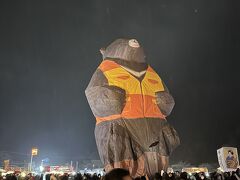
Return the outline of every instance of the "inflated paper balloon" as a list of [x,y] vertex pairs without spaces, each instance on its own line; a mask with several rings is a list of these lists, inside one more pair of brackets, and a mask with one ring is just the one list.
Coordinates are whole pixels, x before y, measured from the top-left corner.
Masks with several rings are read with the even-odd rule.
[[143,49],[137,40],[133,39],[117,39],[106,48],[100,50],[103,56],[103,60],[93,75],[89,84],[85,92],[88,101],[92,111],[96,119],[95,135],[98,151],[106,171],[116,168],[124,168],[128,169],[133,177],[142,176],[147,175],[149,177],[153,176],[156,172],[160,172],[167,169],[170,154],[180,143],[178,135],[174,128],[167,122],[166,118],[171,112],[175,103],[167,88],[157,73],[146,63]]

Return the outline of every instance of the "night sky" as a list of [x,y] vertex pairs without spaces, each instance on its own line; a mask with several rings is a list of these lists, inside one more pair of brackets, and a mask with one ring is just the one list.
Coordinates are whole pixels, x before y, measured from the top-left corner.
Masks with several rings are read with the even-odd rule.
[[158,72],[170,90],[176,102],[176,106],[168,120],[179,133],[181,140],[181,146],[176,149],[171,158],[171,162],[185,161],[195,164],[206,162],[217,162],[216,150],[223,146],[234,146],[240,148],[240,85],[240,71],[238,66],[240,58],[240,0],[178,0],[174,1],[164,0],[149,1],[137,0],[94,0],[79,1],[70,0],[12,1],[2,0],[0,4],[0,152],[7,151],[19,154],[28,154],[33,146],[39,147],[41,159],[47,157],[51,160],[99,159],[94,138],[95,120],[87,102],[84,91],[93,73],[101,61],[100,48],[106,46],[117,38],[125,37],[138,39],[145,49],[148,63]]

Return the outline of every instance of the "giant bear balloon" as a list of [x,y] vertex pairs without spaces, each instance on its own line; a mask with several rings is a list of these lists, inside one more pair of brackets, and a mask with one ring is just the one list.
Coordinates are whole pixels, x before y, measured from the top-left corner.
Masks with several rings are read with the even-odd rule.
[[135,39],[117,39],[108,46],[100,50],[103,56],[103,60],[93,75],[88,86],[85,91],[86,96],[91,109],[96,119],[95,135],[98,151],[102,162],[106,171],[116,168],[123,168],[128,169],[133,177],[144,176],[152,177],[157,172],[168,169],[169,156],[172,152],[180,143],[179,136],[173,127],[167,122],[166,118],[171,112],[175,103],[166,86],[158,75],[151,66],[147,64],[144,51],[139,42]]

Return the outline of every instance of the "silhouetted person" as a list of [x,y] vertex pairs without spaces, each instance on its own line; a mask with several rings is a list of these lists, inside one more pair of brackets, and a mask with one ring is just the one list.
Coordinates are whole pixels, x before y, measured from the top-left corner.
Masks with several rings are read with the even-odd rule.
[[117,169],[114,169],[110,171],[105,175],[104,180],[132,180],[132,179],[128,170],[119,168],[115,168]]
[[154,178],[154,180],[161,180],[162,178],[160,173],[155,173]]
[[240,169],[239,167],[236,171],[236,176],[240,178]]

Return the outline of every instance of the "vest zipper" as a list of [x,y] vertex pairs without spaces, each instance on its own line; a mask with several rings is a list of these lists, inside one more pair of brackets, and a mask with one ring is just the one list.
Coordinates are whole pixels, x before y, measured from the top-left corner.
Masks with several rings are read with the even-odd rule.
[[145,112],[144,114],[145,108],[145,107],[144,103],[145,105],[144,100],[142,88],[142,83],[140,82],[141,95],[142,99],[142,109],[143,117],[145,117]]

